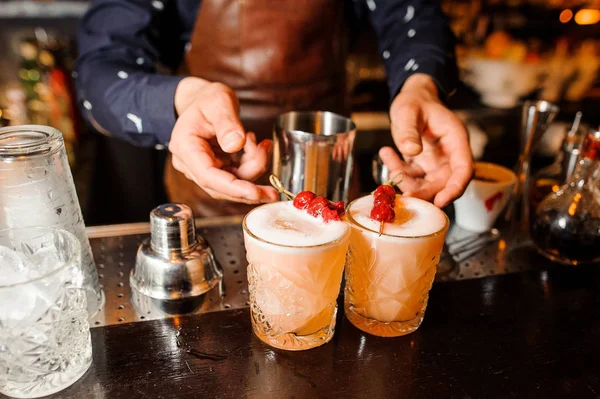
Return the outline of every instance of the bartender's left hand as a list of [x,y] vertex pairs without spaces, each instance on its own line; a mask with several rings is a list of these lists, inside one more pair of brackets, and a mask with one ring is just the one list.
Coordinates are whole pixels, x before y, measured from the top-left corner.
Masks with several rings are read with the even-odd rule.
[[404,160],[404,162],[391,147],[385,147],[380,150],[379,154],[383,162],[390,170],[392,178],[404,174],[404,180],[398,186],[404,194],[431,201],[438,207],[444,207],[462,194],[473,174],[473,162],[466,129],[461,121],[439,101],[436,85],[430,77],[424,74],[415,74],[408,78],[400,92],[393,101],[390,108],[391,128],[394,141]]

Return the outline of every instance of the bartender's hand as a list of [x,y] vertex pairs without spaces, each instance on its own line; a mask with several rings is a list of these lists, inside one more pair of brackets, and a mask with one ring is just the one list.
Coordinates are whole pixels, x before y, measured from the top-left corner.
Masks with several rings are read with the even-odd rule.
[[390,110],[392,136],[399,151],[404,156],[404,162],[391,147],[382,148],[379,154],[383,162],[390,170],[391,178],[404,174],[404,180],[398,186],[404,194],[428,200],[433,200],[436,206],[443,207],[462,195],[473,174],[473,162],[466,129],[460,120],[439,101],[436,84],[428,75],[416,74],[408,78],[401,91],[393,101]]
[[[188,77],[182,80],[177,87],[174,101],[178,117],[172,133],[169,148],[172,154],[173,167],[198,185],[214,198],[249,203],[271,202],[279,199],[276,190],[269,186],[259,186],[251,183],[267,170],[273,146],[271,139],[257,143],[254,133],[246,133],[238,117],[239,104],[235,93],[228,87],[219,83],[211,83],[200,78]],[[243,154],[235,166],[230,164],[231,155],[243,149]]]

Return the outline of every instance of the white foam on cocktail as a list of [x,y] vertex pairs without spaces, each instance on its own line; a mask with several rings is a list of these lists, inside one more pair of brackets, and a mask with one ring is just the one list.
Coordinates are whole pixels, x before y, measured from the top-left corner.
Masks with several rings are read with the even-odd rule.
[[291,201],[284,201],[260,207],[252,211],[246,218],[246,226],[255,236],[272,244],[296,247],[317,246],[338,240],[347,234],[348,226],[342,221],[325,222],[320,218],[313,217],[303,210],[299,210],[294,207]]
[[[393,236],[416,237],[429,235],[443,230],[447,222],[447,217],[441,210],[431,203],[415,198],[401,196],[397,195],[394,208],[396,215],[394,222],[385,224],[384,231],[384,235],[380,238],[384,239],[388,236]],[[373,196],[369,195],[354,201],[348,211],[354,220],[364,227],[375,232],[379,231],[380,223],[370,218],[370,213],[373,207]]]

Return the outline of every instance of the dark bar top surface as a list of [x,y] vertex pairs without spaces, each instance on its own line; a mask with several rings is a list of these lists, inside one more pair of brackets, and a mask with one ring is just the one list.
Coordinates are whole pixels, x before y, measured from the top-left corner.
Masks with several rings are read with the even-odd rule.
[[75,398],[363,398],[552,398],[556,397],[593,398],[600,397],[600,266],[570,267],[548,264],[544,268],[521,273],[434,284],[423,324],[414,334],[396,338],[380,338],[363,333],[347,322],[340,308],[335,335],[331,342],[319,348],[301,352],[288,352],[270,348],[252,335],[248,308],[161,320],[123,324],[92,329],[94,363],[86,375],[72,386],[54,397]]

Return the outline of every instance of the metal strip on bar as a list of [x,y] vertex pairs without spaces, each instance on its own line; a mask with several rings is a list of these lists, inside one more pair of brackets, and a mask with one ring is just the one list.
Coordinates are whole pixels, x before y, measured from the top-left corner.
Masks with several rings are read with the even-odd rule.
[[[101,238],[132,235],[139,234],[149,234],[150,230],[150,224],[145,222],[140,223],[134,223],[87,227],[86,231],[90,239],[95,238]],[[195,221],[196,228],[214,227],[236,225],[240,225],[243,219],[244,215],[236,215],[234,216],[230,216],[207,218],[196,218]]]

